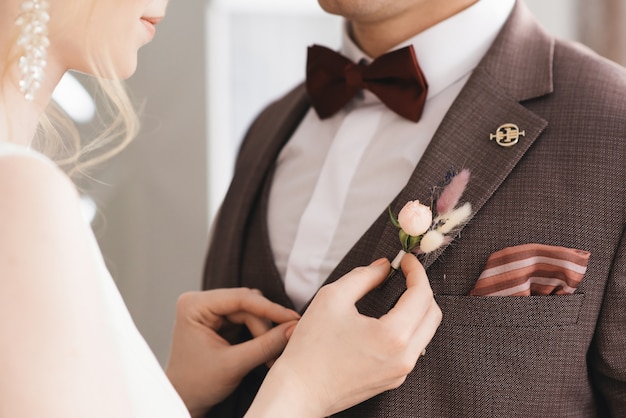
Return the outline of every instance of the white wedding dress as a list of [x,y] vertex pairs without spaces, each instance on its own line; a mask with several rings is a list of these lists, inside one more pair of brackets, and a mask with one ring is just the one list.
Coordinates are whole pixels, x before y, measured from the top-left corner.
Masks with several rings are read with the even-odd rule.
[[[128,395],[122,402],[129,405],[128,417],[166,418],[189,417],[187,409],[164,373],[154,355],[136,328],[119,292],[105,265],[103,258],[89,225],[86,221],[84,227],[88,230],[93,260],[97,265],[98,277],[94,278],[97,282],[100,300],[94,301],[95,305],[103,307],[97,313],[99,323],[106,325],[98,329],[97,333],[105,333],[106,341],[110,341],[113,353],[107,353],[108,361],[112,361],[122,373],[114,373],[115,379],[114,385]],[[0,141],[0,159],[10,155],[27,155],[33,158],[45,161],[50,164],[55,164],[41,154],[23,147]],[[94,364],[93,370],[101,370],[103,375],[110,375],[109,370],[102,370],[106,365]],[[103,399],[102,402],[116,402],[116,399]],[[87,380],[84,385],[90,385]]]

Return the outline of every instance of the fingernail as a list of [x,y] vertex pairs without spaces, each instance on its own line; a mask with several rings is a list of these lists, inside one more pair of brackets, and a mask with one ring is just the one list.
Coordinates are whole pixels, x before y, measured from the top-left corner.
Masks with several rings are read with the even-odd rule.
[[383,257],[371,263],[370,266],[380,266],[385,264],[389,262],[388,261],[387,259]]

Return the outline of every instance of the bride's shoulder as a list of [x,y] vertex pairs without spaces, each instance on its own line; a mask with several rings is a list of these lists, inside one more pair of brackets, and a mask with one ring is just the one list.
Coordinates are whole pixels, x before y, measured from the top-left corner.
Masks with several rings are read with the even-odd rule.
[[55,234],[58,235],[60,231],[73,229],[80,220],[80,205],[77,190],[69,178],[49,160],[39,155],[26,153],[13,153],[0,155],[0,231],[0,255],[22,250],[22,254],[38,249],[43,240],[56,240]]
[[[95,275],[97,268],[92,261],[92,250],[88,225],[83,218],[77,191],[70,179],[49,160],[39,155],[30,155],[26,153],[5,153],[0,159],[0,303],[2,310],[9,304],[26,306],[30,311],[42,314],[47,310],[63,313],[73,309],[70,296],[74,294],[65,289],[76,289],[86,295],[92,291],[94,281],[84,279]],[[3,299],[2,294],[13,295],[11,300]],[[86,296],[87,300],[94,301],[91,297]]]
[[12,208],[16,210],[16,215],[40,214],[45,213],[52,209],[65,205],[74,205],[78,197],[76,189],[72,182],[54,163],[37,153],[24,151],[7,154],[0,154],[0,205],[6,209]]

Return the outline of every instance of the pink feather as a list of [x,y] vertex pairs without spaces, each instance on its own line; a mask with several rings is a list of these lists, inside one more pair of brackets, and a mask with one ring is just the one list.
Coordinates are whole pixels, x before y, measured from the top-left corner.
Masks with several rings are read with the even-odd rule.
[[464,192],[469,180],[470,174],[469,169],[462,169],[457,175],[453,177],[449,184],[445,187],[437,201],[437,213],[440,215],[444,215],[455,208]]

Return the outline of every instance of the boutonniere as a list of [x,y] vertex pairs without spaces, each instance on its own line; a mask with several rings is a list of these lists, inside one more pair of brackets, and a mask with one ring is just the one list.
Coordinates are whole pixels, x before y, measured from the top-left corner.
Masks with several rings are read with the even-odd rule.
[[457,207],[469,181],[470,173],[469,169],[464,169],[457,173],[453,168],[447,174],[442,184],[433,187],[431,193],[431,201],[429,206],[422,204],[417,200],[407,202],[396,217],[389,206],[389,213],[391,221],[399,230],[399,236],[402,248],[392,262],[390,275],[399,268],[402,257],[410,251],[418,255],[430,253],[453,240],[448,234],[464,223],[470,217],[472,209],[469,201]]

